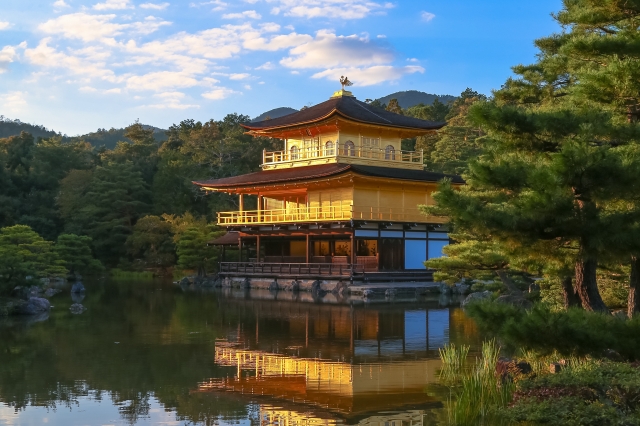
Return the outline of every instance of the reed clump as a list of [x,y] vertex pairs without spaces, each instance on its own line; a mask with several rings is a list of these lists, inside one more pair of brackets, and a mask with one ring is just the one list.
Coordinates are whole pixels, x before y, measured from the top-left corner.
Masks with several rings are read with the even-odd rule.
[[441,383],[450,387],[450,396],[447,406],[448,423],[453,426],[482,425],[498,425],[504,422],[498,412],[510,403],[515,386],[511,380],[504,380],[495,372],[499,357],[500,348],[493,339],[483,343],[481,355],[470,367],[465,367],[469,348],[464,345],[457,349],[454,345],[449,345],[439,352],[443,365],[440,375]]

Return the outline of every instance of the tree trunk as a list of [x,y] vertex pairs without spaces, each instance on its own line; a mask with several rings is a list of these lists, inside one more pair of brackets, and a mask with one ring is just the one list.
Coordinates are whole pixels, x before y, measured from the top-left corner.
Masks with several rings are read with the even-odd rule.
[[572,307],[582,307],[579,295],[573,285],[573,277],[569,276],[562,279],[562,287],[564,306],[566,310]]
[[628,317],[631,318],[639,313],[640,313],[640,257],[636,256],[632,256],[631,261],[630,283],[628,299]]
[[577,261],[575,265],[575,288],[584,309],[590,311],[600,312],[610,314],[610,312],[604,303],[598,289],[596,276],[597,262],[592,259]]
[[522,291],[518,289],[510,278],[505,270],[498,270],[496,272],[499,277],[508,290],[511,294],[520,294],[523,292]]

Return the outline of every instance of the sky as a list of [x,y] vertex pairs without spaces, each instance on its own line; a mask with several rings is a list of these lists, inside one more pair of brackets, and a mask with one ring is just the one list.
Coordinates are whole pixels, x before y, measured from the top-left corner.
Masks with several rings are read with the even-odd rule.
[[561,0],[514,1],[510,0],[193,0],[1,0],[0,5],[0,115],[46,127],[71,136],[106,128],[122,128],[138,120],[164,129],[185,119],[218,120],[233,112],[254,117],[273,108],[286,106],[298,109],[325,101],[340,87],[339,78],[345,74],[355,84],[350,89],[359,100],[374,99],[402,90],[420,90],[428,93],[457,95],[468,87],[488,95],[504,83],[515,64],[535,62],[535,39],[561,30],[550,15],[561,8]]

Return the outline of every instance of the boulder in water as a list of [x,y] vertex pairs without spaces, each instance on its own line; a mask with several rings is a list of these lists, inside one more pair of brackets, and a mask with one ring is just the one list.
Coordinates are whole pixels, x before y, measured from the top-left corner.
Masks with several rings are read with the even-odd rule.
[[63,290],[53,288],[49,288],[44,292],[44,296],[49,297],[51,297],[58,293],[59,293]]
[[81,282],[77,282],[72,286],[71,291],[71,293],[76,294],[85,292],[85,288],[83,284]]
[[78,303],[75,303],[71,305],[69,309],[71,313],[75,315],[82,314],[86,309],[82,304]]
[[51,306],[49,301],[44,298],[35,297],[31,297],[25,301],[19,301],[14,304],[11,310],[13,314],[20,315],[35,315],[40,314],[44,312],[48,312]]
[[471,303],[479,301],[488,299],[491,297],[492,293],[489,291],[484,291],[482,292],[477,292],[469,294],[461,304],[463,307]]

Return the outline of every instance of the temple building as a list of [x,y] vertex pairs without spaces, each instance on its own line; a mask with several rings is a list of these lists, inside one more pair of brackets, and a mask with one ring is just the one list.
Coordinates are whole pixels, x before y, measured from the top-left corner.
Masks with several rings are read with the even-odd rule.
[[[218,212],[218,224],[231,232],[215,244],[240,248],[238,262],[221,262],[221,274],[245,274],[306,277],[319,276],[350,276],[353,281],[364,275],[380,274],[415,277],[428,274],[423,263],[426,259],[442,256],[442,249],[449,241],[443,218],[423,215],[418,206],[433,204],[432,193],[441,179],[448,178],[455,184],[464,184],[460,176],[450,176],[424,170],[423,152],[402,151],[400,143],[403,139],[430,134],[444,126],[445,122],[432,122],[396,114],[360,101],[342,87],[329,100],[289,115],[243,125],[249,135],[284,139],[284,151],[263,152],[262,171],[228,178],[193,182],[205,190],[238,195],[238,211]],[[246,209],[250,199],[255,209]]]

